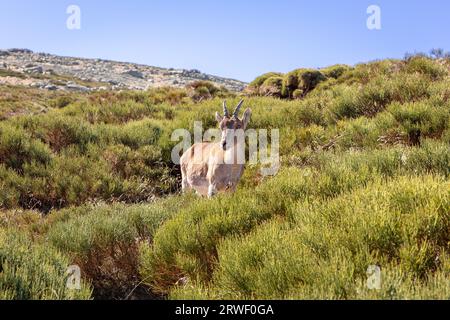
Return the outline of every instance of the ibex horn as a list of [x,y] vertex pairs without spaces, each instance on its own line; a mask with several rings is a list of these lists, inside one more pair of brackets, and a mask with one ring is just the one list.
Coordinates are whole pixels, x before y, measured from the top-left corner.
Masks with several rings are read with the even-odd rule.
[[237,118],[239,114],[240,109],[244,101],[245,100],[241,100],[237,106],[233,114],[233,116]]
[[225,101],[224,99],[223,106],[224,117],[229,117],[229,113],[227,109],[226,99]]

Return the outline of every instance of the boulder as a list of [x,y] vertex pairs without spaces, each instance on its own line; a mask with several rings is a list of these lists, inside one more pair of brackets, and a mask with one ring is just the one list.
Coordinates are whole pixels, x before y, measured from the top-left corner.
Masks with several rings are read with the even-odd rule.
[[87,87],[76,84],[70,83],[68,83],[65,88],[70,91],[74,91],[87,92],[91,90]]
[[25,73],[34,74],[42,74],[44,70],[43,69],[41,66],[32,66],[34,67],[29,67],[25,69],[24,70]]
[[55,85],[48,84],[44,86],[44,89],[46,89],[50,91],[54,91],[58,89]]
[[144,76],[142,72],[135,70],[129,70],[127,71],[122,74],[127,75],[137,78],[142,79],[144,79]]

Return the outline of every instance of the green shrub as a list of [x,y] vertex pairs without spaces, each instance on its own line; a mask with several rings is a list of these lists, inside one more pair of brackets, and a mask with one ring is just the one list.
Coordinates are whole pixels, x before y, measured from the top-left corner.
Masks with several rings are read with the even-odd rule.
[[188,100],[188,94],[186,90],[172,87],[164,87],[160,88],[152,88],[148,90],[151,101],[155,104],[168,103],[171,105],[178,105]]
[[[170,296],[177,299],[200,298],[229,299],[330,299],[387,298],[396,299],[432,297],[439,299],[447,299],[449,295],[448,284],[435,281],[444,278],[448,262],[448,252],[446,248],[448,240],[450,199],[447,191],[448,182],[432,177],[418,178],[404,177],[387,182],[380,180],[347,194],[343,194],[330,201],[312,200],[300,200],[291,210],[293,221],[291,225],[275,219],[247,235],[230,237],[221,243],[217,250],[218,262],[210,281],[194,278],[184,286],[175,286]],[[380,265],[382,272],[382,289],[371,294],[365,285],[367,278],[366,271],[369,265]],[[398,273],[394,276],[392,272],[396,269]]]
[[69,146],[75,146],[82,152],[86,150],[88,144],[93,143],[98,143],[99,139],[99,136],[94,127],[85,121],[72,117],[67,117],[58,113],[51,115],[47,114],[35,117],[28,117],[21,119],[24,129],[31,133],[32,137],[39,139],[48,145],[55,152],[59,152]]
[[432,83],[428,89],[430,98],[430,103],[434,106],[441,106],[445,108],[446,107],[448,108],[450,101],[450,80],[446,79],[445,81]]
[[365,85],[369,83],[373,78],[391,76],[389,75],[397,74],[401,68],[403,62],[399,60],[386,59],[388,60],[381,60],[365,63],[358,64],[353,68],[345,73],[339,78],[337,83],[340,84],[352,85],[357,84]]
[[420,73],[429,76],[433,80],[439,80],[448,75],[448,70],[444,67],[438,62],[428,58],[419,56],[416,56],[406,61],[405,71],[409,73]]
[[[326,78],[320,71],[311,69],[298,69],[288,73],[284,76],[283,85],[283,96],[292,97],[295,90],[301,90],[301,94],[300,97],[303,97],[311,91],[321,82],[326,80]],[[299,94],[297,92],[297,97]]]
[[117,132],[119,142],[123,144],[132,148],[138,148],[147,145],[155,144],[159,138],[161,133],[161,128],[157,125],[155,125],[154,121],[148,119],[138,121],[136,122],[132,122],[120,127],[116,127],[115,129]]
[[187,87],[196,90],[200,88],[206,88],[208,92],[211,96],[215,95],[216,93],[220,91],[220,87],[219,89],[214,83],[207,81],[203,81],[199,80],[201,81],[195,81],[189,84]]
[[52,157],[51,152],[47,146],[41,142],[31,138],[29,134],[23,129],[1,123],[0,126],[0,164],[3,163],[6,167],[21,171],[24,164],[26,163],[35,162],[45,164],[50,162]]
[[295,89],[292,94],[292,98],[297,99],[301,99],[304,95],[304,94],[303,90],[299,89]]
[[330,117],[333,119],[354,118],[362,116],[368,117],[372,117],[385,110],[388,105],[394,101],[402,103],[418,101],[429,97],[429,82],[422,75],[401,75],[393,79],[383,76],[377,77],[373,79],[367,84],[363,86],[337,86],[333,89],[336,97],[331,103],[329,110]]
[[360,114],[357,103],[357,98],[359,93],[359,89],[354,86],[339,86],[334,89],[335,98],[331,103],[328,109],[328,114],[329,122],[334,122],[341,119],[346,118],[357,118]]
[[69,105],[74,102],[74,99],[70,96],[61,96],[59,97],[54,99],[49,102],[51,107],[55,108],[59,108],[59,109],[67,107]]
[[69,266],[69,260],[64,256],[52,247],[48,245],[35,244],[23,234],[13,230],[5,231],[0,227],[0,300],[60,300],[83,299],[90,299],[90,289],[86,283],[82,280],[80,289],[69,289],[66,285],[68,278],[67,269]]
[[268,96],[281,97],[282,87],[283,78],[280,76],[273,76],[271,77],[266,79],[259,89],[259,94],[260,94],[264,96]]
[[19,175],[13,170],[7,168],[2,164],[0,164],[0,208],[12,208],[20,206],[20,200],[21,192],[20,188],[24,183],[23,178]]
[[[183,206],[185,202],[190,201],[189,197],[175,197],[160,202],[156,204],[128,206],[121,205],[107,206],[103,205],[93,206],[83,206],[78,208],[68,209],[50,214],[57,220],[52,226],[48,234],[49,242],[70,257],[72,261],[80,266],[84,276],[91,281],[94,288],[94,297],[99,298],[126,298],[128,294],[131,294],[134,287],[140,285],[140,280],[138,276],[138,244],[152,242],[153,235],[161,224]],[[146,293],[151,296],[150,292]]]
[[146,246],[142,249],[141,268],[142,277],[148,279],[148,283],[155,291],[164,293],[183,276],[194,277],[203,281],[209,280],[217,262],[217,246],[223,239],[238,234],[242,235],[248,233],[261,223],[277,216],[285,216],[289,214],[289,209],[293,202],[299,199],[329,199],[364,185],[380,175],[387,177],[394,175],[402,170],[401,152],[381,152],[375,155],[363,153],[346,157],[324,158],[318,170],[289,168],[282,171],[274,178],[252,190],[243,190],[234,195],[232,202],[229,196],[221,196],[209,201],[200,201],[185,209],[159,229],[155,236],[153,247],[149,248]]
[[332,78],[337,79],[341,77],[344,73],[352,69],[350,67],[346,65],[335,65],[325,68],[319,70],[328,78]]
[[279,77],[283,75],[280,73],[273,72],[269,72],[258,77],[249,84],[249,87],[258,88],[268,79],[272,77]]
[[416,145],[420,144],[421,137],[434,136],[438,136],[442,134],[445,129],[447,129],[450,118],[449,110],[442,107],[434,107],[425,102],[421,102],[417,103],[409,103],[401,105],[402,104],[395,103],[390,106],[388,111],[392,114],[409,136],[409,144]]

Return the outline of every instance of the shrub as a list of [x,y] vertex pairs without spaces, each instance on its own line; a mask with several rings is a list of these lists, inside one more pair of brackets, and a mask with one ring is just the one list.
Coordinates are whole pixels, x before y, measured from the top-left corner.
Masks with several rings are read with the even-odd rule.
[[46,164],[50,162],[52,157],[51,152],[47,146],[41,142],[35,139],[32,139],[28,133],[22,129],[1,123],[0,126],[0,164],[3,163],[6,167],[21,171],[25,163],[38,162],[36,163]]
[[299,89],[295,89],[292,94],[292,98],[297,99],[301,99],[304,95],[303,90]]
[[388,59],[386,60],[380,60],[367,63],[362,63],[357,65],[349,71],[344,73],[338,80],[338,84],[342,84],[351,85],[358,84],[365,85],[369,83],[373,78],[390,76],[390,75],[398,73],[401,68],[402,62],[403,61]]
[[6,231],[0,228],[0,300],[60,300],[83,299],[90,299],[90,290],[87,284],[83,280],[81,283],[81,289],[68,289],[66,285],[68,277],[67,270],[69,266],[69,260],[64,256],[52,247],[48,245],[35,244],[23,234],[12,230]]
[[170,87],[164,87],[160,88],[153,88],[149,89],[149,99],[155,104],[168,103],[171,105],[177,105],[182,103],[188,100],[188,94],[186,90],[178,88]]
[[131,122],[123,126],[117,127],[114,128],[119,142],[125,145],[135,149],[147,145],[155,144],[159,138],[161,133],[161,128],[155,124],[153,120],[149,119],[139,121],[135,122]]
[[428,90],[430,99],[430,104],[434,106],[440,106],[445,108],[449,106],[450,100],[450,81],[448,78],[447,80],[440,82],[435,82],[431,84]]
[[212,82],[200,80],[201,81],[195,81],[187,85],[187,89],[191,91],[189,96],[195,101],[206,99],[210,99],[216,96],[224,97],[224,96],[228,95],[228,90],[223,87],[219,88],[214,84]]
[[421,137],[440,135],[448,126],[450,118],[449,111],[445,108],[431,106],[425,102],[421,102],[417,103],[408,103],[403,105],[396,103],[392,104],[389,108],[389,111],[405,130],[408,135],[410,144],[415,145],[420,144]]
[[23,184],[23,178],[14,171],[15,170],[8,169],[2,164],[0,164],[0,208],[13,208],[19,206],[20,202],[21,192],[20,188]]
[[[174,197],[160,202],[156,204],[128,206],[121,205],[107,206],[103,205],[95,206],[83,206],[78,208],[68,209],[50,214],[56,220],[48,234],[49,242],[70,257],[72,261],[80,266],[84,276],[91,281],[94,289],[94,297],[99,298],[128,298],[133,295],[133,288],[140,285],[140,280],[138,276],[138,243],[148,243],[152,241],[153,235],[162,222],[169,218],[187,202],[189,198]],[[141,287],[139,292],[148,298],[153,296],[146,288]]]
[[367,84],[363,86],[338,86],[333,89],[336,96],[329,109],[330,115],[334,118],[340,119],[347,118],[353,118],[361,116],[372,117],[378,113],[384,111],[389,104],[394,101],[403,103],[406,102],[420,101],[429,97],[429,82],[422,75],[402,75],[393,79],[382,76],[374,78]]
[[255,88],[259,88],[266,80],[272,77],[279,77],[283,75],[280,73],[273,72],[269,72],[258,77],[249,84],[249,87]]
[[359,93],[358,87],[352,86],[337,86],[334,90],[336,96],[329,107],[327,111],[329,120],[328,121],[332,123],[338,120],[345,118],[357,118],[360,114],[357,103],[357,97]]
[[99,137],[92,125],[81,119],[64,116],[60,114],[54,114],[50,115],[46,114],[38,117],[28,117],[21,119],[24,129],[31,133],[32,137],[39,139],[48,145],[55,152],[59,152],[69,146],[75,146],[82,152],[84,152],[90,143],[96,143],[99,141]]
[[292,97],[295,90],[301,90],[301,97],[303,97],[317,86],[322,81],[326,80],[326,78],[320,71],[311,69],[298,69],[289,73],[284,76],[283,87],[283,96]]
[[[171,298],[186,299],[191,297],[213,299],[355,299],[367,297],[370,293],[364,285],[367,280],[366,271],[369,265],[381,265],[383,279],[381,292],[373,293],[372,297],[402,299],[414,297],[418,298],[430,295],[438,299],[448,299],[448,284],[436,282],[445,275],[448,255],[445,251],[448,238],[450,199],[445,191],[449,184],[441,179],[432,177],[418,178],[403,177],[397,180],[385,182],[378,180],[367,186],[339,196],[329,201],[300,200],[291,210],[293,222],[288,223],[275,219],[246,235],[230,237],[221,243],[217,250],[218,264],[209,283],[197,278],[183,286],[175,286]],[[396,275],[391,274],[394,269],[399,270]]]
[[217,246],[223,240],[236,234],[245,235],[262,223],[278,216],[287,216],[292,203],[300,199],[329,199],[364,185],[378,176],[392,176],[402,169],[401,152],[391,152],[370,155],[364,153],[335,159],[329,156],[323,159],[322,165],[318,166],[317,170],[289,168],[282,171],[274,178],[252,190],[243,190],[234,195],[232,201],[228,195],[221,196],[209,201],[200,201],[181,211],[177,216],[170,220],[156,232],[153,247],[143,246],[141,261],[141,273],[143,278],[148,279],[147,283],[156,291],[165,293],[184,275],[204,281],[210,279],[217,261]]
[[263,84],[260,86],[259,90],[259,94],[263,95],[264,96],[268,96],[281,97],[282,86],[283,78],[280,76],[274,76],[265,80]]
[[419,56],[414,56],[406,61],[405,70],[408,73],[420,73],[430,77],[431,80],[440,80],[444,77],[448,75],[448,70],[436,61],[434,61],[428,58]]
[[21,193],[20,198],[20,205],[24,208],[35,208],[46,212],[54,208],[60,208],[69,205],[78,205],[88,200],[101,199],[110,200],[121,195],[123,191],[123,184],[119,177],[112,176],[108,164],[104,161],[92,161],[92,158],[82,156],[68,154],[55,157],[51,164],[44,166],[34,163],[24,166],[23,176],[18,187]]
[[59,97],[54,99],[49,102],[49,103],[51,107],[60,109],[66,107],[75,101],[71,96],[61,96]]
[[320,69],[320,70],[324,76],[325,76],[328,78],[332,78],[337,79],[341,77],[344,73],[352,69],[350,67],[346,65],[335,65],[326,68]]

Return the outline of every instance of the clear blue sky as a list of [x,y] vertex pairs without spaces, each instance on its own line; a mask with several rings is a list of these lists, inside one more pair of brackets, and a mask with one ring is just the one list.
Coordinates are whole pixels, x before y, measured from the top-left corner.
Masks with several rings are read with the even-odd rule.
[[[35,51],[74,56],[109,59],[141,63],[164,67],[195,68],[208,73],[249,81],[256,76],[269,71],[286,72],[298,67],[322,67],[337,63],[352,64],[386,57],[401,58],[406,52],[423,51],[427,52],[432,48],[443,48],[450,51],[450,1],[446,0],[305,0],[239,0],[108,0],[0,0],[0,48],[29,48]],[[371,3],[381,7],[382,29],[378,31],[369,31],[366,26],[367,15],[366,10]],[[81,7],[81,30],[67,30],[66,25],[66,9],[71,3]]]

